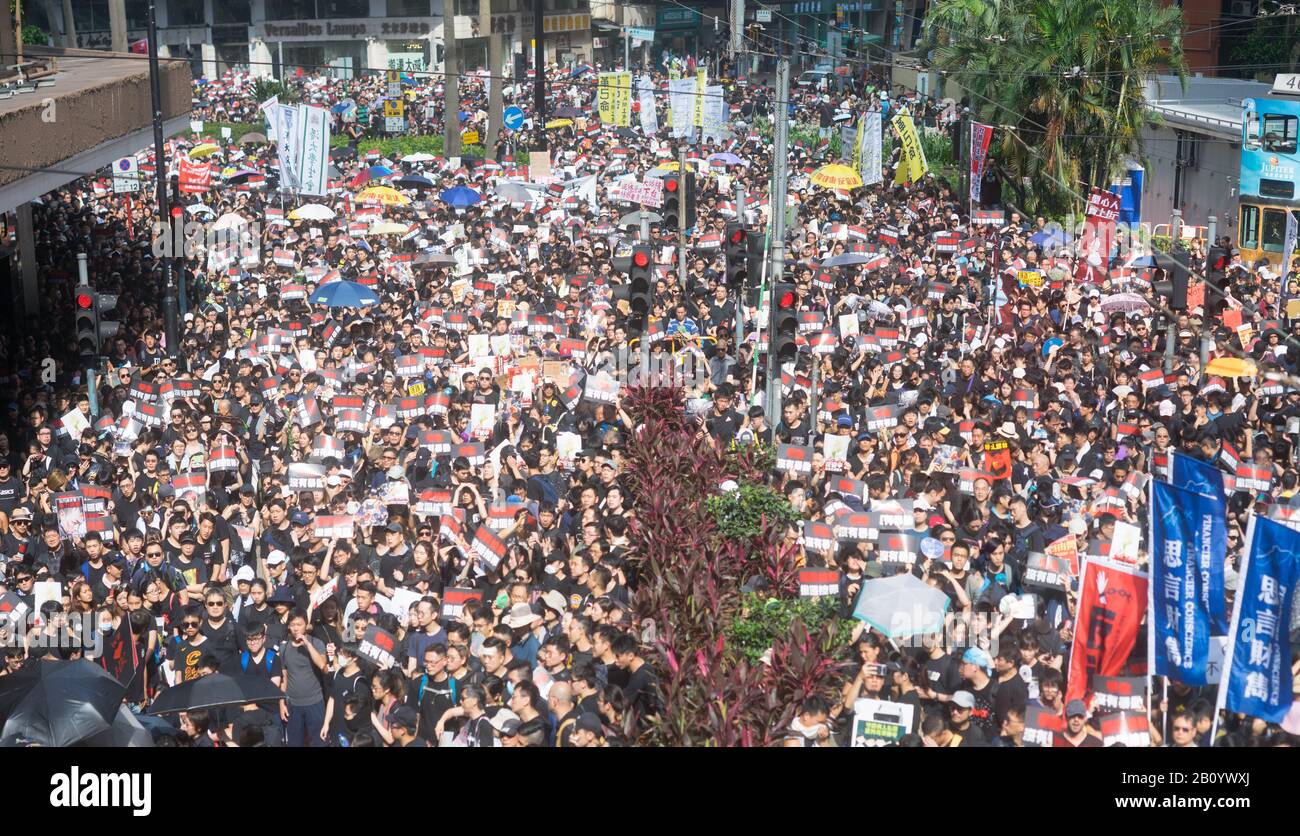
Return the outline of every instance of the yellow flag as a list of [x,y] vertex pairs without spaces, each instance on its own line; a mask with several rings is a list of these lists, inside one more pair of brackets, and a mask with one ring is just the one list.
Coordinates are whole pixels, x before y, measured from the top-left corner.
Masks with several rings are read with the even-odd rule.
[[697,73],[696,92],[694,102],[693,119],[692,124],[697,127],[703,127],[703,117],[705,89],[707,84],[707,70],[700,68]]
[[899,184],[919,181],[929,169],[911,115],[901,112],[890,121],[901,150],[900,157],[894,183]]

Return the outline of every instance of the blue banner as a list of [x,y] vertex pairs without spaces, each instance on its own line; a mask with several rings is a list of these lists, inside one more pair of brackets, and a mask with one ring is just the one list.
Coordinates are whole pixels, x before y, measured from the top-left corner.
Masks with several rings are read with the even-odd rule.
[[1290,615],[1300,574],[1300,533],[1281,524],[1255,515],[1252,521],[1251,539],[1236,598],[1225,684],[1225,706],[1229,711],[1242,713],[1279,724],[1290,710],[1292,699],[1291,650],[1289,640]]
[[1202,576],[1208,576],[1208,582],[1201,587],[1202,603],[1208,610],[1210,617],[1210,635],[1217,636],[1228,635],[1228,625],[1223,570],[1227,552],[1226,531],[1226,501],[1222,473],[1211,464],[1171,450],[1170,461],[1170,483],[1175,487],[1212,498],[1216,503],[1209,549],[1200,551],[1198,557]]
[[1152,492],[1150,556],[1151,576],[1150,587],[1154,621],[1154,672],[1193,685],[1207,685],[1206,665],[1210,639],[1210,616],[1202,591],[1208,585],[1209,577],[1201,568],[1201,556],[1211,550],[1215,510],[1222,511],[1213,498],[1161,482],[1154,482]]

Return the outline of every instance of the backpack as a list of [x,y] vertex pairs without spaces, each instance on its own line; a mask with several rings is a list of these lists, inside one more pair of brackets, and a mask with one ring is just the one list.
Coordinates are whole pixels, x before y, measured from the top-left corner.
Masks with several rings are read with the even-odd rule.
[[[276,657],[276,653],[274,649],[267,649],[264,662],[268,675],[273,672],[273,664]],[[240,666],[242,672],[247,673],[251,655],[248,650],[243,650],[240,655]]]

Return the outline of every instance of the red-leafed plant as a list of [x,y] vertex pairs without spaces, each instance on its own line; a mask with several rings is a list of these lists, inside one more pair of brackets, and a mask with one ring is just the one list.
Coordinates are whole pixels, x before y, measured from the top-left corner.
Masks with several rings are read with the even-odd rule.
[[823,633],[810,634],[800,621],[791,626],[790,635],[773,642],[770,664],[753,664],[727,642],[728,629],[742,616],[742,587],[755,576],[762,578],[766,596],[789,597],[797,594],[794,548],[783,545],[784,527],[763,525],[761,534],[741,540],[724,536],[705,502],[727,478],[761,484],[765,477],[762,452],[722,451],[684,411],[682,390],[660,387],[631,389],[623,404],[637,425],[627,442],[627,472],[635,513],[629,562],[639,581],[632,603],[639,620],[654,623],[654,649],[648,658],[659,676],[662,709],[659,716],[639,719],[640,742],[652,745],[693,746],[751,746],[772,744],[787,727],[801,699],[832,690],[841,671],[826,649],[834,646]]

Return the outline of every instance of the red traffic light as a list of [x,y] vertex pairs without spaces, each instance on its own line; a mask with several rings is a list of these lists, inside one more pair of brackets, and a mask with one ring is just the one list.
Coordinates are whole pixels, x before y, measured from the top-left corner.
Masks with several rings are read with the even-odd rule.
[[665,183],[665,189],[669,192],[677,192],[679,185],[679,179],[675,178],[668,178]]
[[738,229],[732,232],[730,239],[730,244],[737,245],[743,242],[745,238],[745,233],[743,229]]
[[633,262],[635,266],[643,268],[649,264],[649,257],[647,253],[643,251],[636,251],[633,255]]
[[79,309],[88,310],[92,308],[94,303],[94,299],[92,295],[87,293],[78,293],[75,298],[76,305]]
[[795,293],[786,290],[778,299],[778,307],[782,309],[787,309],[794,306],[796,300]]

